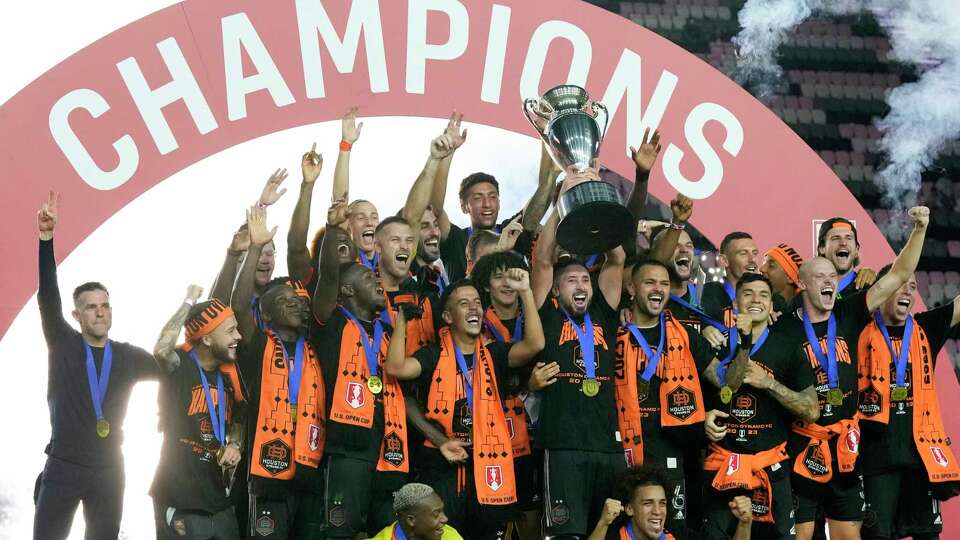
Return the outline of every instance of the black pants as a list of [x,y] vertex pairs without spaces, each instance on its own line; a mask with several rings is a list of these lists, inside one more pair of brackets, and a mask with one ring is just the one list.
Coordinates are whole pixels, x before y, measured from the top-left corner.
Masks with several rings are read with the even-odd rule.
[[254,494],[252,489],[249,498],[249,530],[245,531],[247,538],[262,540],[320,540],[324,537],[322,531],[323,513],[323,495],[301,490],[295,490],[283,497],[270,497]]
[[396,519],[392,509],[392,490],[379,488],[388,486],[383,482],[384,474],[376,471],[376,463],[339,455],[328,455],[325,460],[324,500],[325,514],[324,530],[326,539],[356,538],[358,533],[367,532],[371,537]]
[[560,449],[556,450],[545,450],[544,465],[545,474],[544,478],[545,486],[544,499],[545,503],[547,536],[586,536],[592,530],[599,516],[606,498],[612,496],[615,478],[626,469],[625,457],[621,452],[609,453]]
[[106,468],[89,468],[64,461],[50,456],[36,484],[34,497],[36,506],[33,535],[35,540],[59,540],[67,538],[78,506],[82,501],[84,518],[86,526],[85,540],[98,540],[118,537],[122,513],[125,476],[122,463]]
[[217,513],[211,514],[196,513],[173,509],[154,502],[154,511],[157,536],[158,540],[241,540],[236,516],[232,507]]
[[422,468],[419,473],[419,481],[432,487],[444,502],[444,511],[449,520],[448,524],[457,530],[465,538],[473,540],[492,540],[505,538],[507,522],[515,518],[518,512],[516,505],[502,506],[482,505],[478,502],[473,472],[473,460],[465,464],[440,467],[431,464]]
[[704,488],[704,500],[706,512],[704,518],[704,538],[715,540],[730,538],[736,529],[737,521],[727,504],[737,495],[751,496],[755,511],[759,510],[759,505],[767,506],[764,510],[771,512],[774,522],[770,523],[754,521],[752,525],[752,538],[791,540],[796,538],[793,495],[791,486],[790,459],[765,469],[770,480],[773,502],[771,509],[768,502],[764,503],[765,493],[758,497],[747,491],[728,491],[718,492],[711,485],[714,473],[711,471],[707,476],[709,481]]
[[861,535],[864,540],[881,540],[909,537],[916,539],[937,539],[942,531],[942,519],[939,500],[934,499],[926,471],[922,469],[900,469],[878,474],[864,476],[864,484],[867,506]]

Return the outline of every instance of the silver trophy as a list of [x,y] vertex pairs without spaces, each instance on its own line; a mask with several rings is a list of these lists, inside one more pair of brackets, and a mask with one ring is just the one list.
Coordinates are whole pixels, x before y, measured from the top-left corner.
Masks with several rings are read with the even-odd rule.
[[[561,85],[547,91],[539,100],[529,98],[523,102],[524,113],[543,140],[553,160],[568,176],[573,175],[581,180],[562,195],[557,203],[560,221],[557,231],[557,241],[564,249],[577,254],[590,254],[603,252],[623,243],[633,230],[633,217],[623,205],[618,190],[613,186],[600,180],[596,165],[600,147],[605,136],[610,115],[603,104],[592,100],[584,88],[573,85]],[[603,130],[601,131],[598,118],[603,113]]]

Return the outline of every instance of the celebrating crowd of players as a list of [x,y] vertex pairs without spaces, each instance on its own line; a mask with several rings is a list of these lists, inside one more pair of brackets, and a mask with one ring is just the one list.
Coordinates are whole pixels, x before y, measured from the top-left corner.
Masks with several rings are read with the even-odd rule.
[[165,436],[152,488],[157,534],[161,539],[550,538],[564,539],[813,538],[825,519],[832,538],[940,538],[940,502],[956,494],[960,475],[939,408],[934,373],[939,348],[960,329],[960,302],[912,315],[918,262],[929,218],[927,207],[910,209],[913,231],[897,259],[877,273],[860,269],[856,227],[843,217],[827,221],[820,230],[818,253],[806,258],[784,243],[761,255],[749,233],[732,232],[720,243],[719,258],[726,279],[703,285],[691,237],[684,229],[694,205],[681,195],[671,202],[672,223],[643,221],[648,175],[660,150],[658,133],[632,151],[638,175],[627,205],[638,224],[636,237],[606,254],[569,254],[556,244],[557,209],[540,225],[555,200],[570,184],[542,151],[537,188],[519,215],[500,221],[498,180],[480,171],[463,179],[457,196],[471,226],[455,226],[443,209],[451,160],[468,136],[455,113],[443,133],[430,143],[428,158],[401,210],[386,217],[371,202],[350,198],[350,157],[362,131],[354,108],[345,116],[326,223],[308,246],[312,197],[324,162],[314,147],[302,157],[302,179],[287,238],[287,277],[273,277],[276,255],[267,210],[284,192],[285,169],[273,174],[233,239],[206,301],[195,284],[162,331],[152,353],[108,337],[112,317],[107,289],[94,281],[73,291],[75,331],[63,316],[52,244],[60,201],[53,193],[39,211],[39,306],[49,353],[49,400],[52,435],[36,492],[35,539],[64,539],[82,501],[88,539],[118,538],[124,479],[120,449],[127,398],[137,380],[159,380],[159,427]]

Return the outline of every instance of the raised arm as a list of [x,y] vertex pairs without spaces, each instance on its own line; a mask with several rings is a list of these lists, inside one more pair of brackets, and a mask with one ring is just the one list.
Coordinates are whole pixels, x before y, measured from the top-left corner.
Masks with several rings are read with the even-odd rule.
[[910,236],[887,273],[869,288],[866,294],[866,302],[868,310],[872,312],[877,309],[913,275],[919,262],[929,218],[929,208],[922,206],[910,208],[908,214],[914,226]]
[[184,301],[163,328],[154,348],[153,354],[156,361],[161,370],[170,374],[180,366],[180,358],[175,349],[178,338],[190,310],[200,297],[203,291],[202,287],[195,285],[189,285]]
[[247,211],[247,224],[250,237],[250,245],[239,275],[231,303],[237,320],[244,344],[249,343],[254,337],[256,330],[256,323],[250,308],[255,291],[255,277],[257,263],[264,245],[270,242],[275,234],[278,227],[268,230],[266,224],[266,209],[254,206]]
[[339,255],[337,251],[337,240],[336,229],[347,219],[348,207],[345,200],[338,200],[333,203],[328,211],[326,227],[320,249],[317,282],[312,301],[312,308],[314,316],[320,323],[326,322],[336,308],[340,285],[340,268]]
[[545,144],[541,143],[541,153],[539,169],[538,187],[527,203],[522,213],[522,222],[523,230],[534,233],[538,230],[541,221],[549,207],[555,183],[561,171],[555,163],[546,148]]
[[[449,136],[445,134],[431,140],[429,156],[422,170],[411,187],[402,211],[402,216],[409,223],[416,228],[420,222],[425,211],[430,201],[437,172],[440,162],[454,152],[453,142]],[[411,256],[416,257],[416,245]]]
[[453,154],[465,141],[467,136],[467,129],[460,130],[463,115],[453,111],[444,132],[450,139],[453,144],[453,151],[441,160],[438,166],[434,180],[430,198],[430,205],[437,219],[441,234],[440,239],[445,240],[449,234],[450,228],[449,216],[445,212],[444,207],[450,166],[452,162]]
[[349,202],[349,178],[350,156],[353,144],[358,140],[362,130],[363,122],[356,123],[358,108],[353,106],[342,119],[342,139],[334,173],[332,200],[344,200]]
[[545,345],[545,339],[537,305],[531,290],[529,272],[519,268],[508,269],[506,277],[508,287],[512,288],[519,293],[523,314],[523,340],[513,344],[509,351],[508,362],[511,367],[520,367],[526,364],[542,351]]
[[53,244],[53,238],[58,219],[58,211],[60,196],[51,190],[47,201],[43,203],[37,215],[39,235],[39,277],[38,302],[41,318],[42,327],[45,339],[49,345],[57,341],[59,337],[72,332],[72,328],[63,316],[62,307],[62,302],[59,290]]
[[667,265],[671,264],[677,245],[680,240],[681,234],[692,214],[693,206],[693,201],[682,194],[678,194],[670,203],[673,217],[668,229],[659,235],[653,243],[650,253],[650,257]]
[[238,270],[249,245],[249,238],[245,222],[234,234],[223,263],[211,287],[209,298],[219,300],[229,306]]
[[598,286],[606,301],[612,308],[617,309],[620,303],[623,285],[623,273],[625,261],[625,254],[624,250],[620,245],[606,253],[605,260],[598,276]]
[[646,128],[639,148],[630,147],[631,155],[636,167],[635,182],[627,202],[626,206],[633,216],[634,222],[642,218],[642,212],[647,200],[649,174],[661,149],[659,131],[654,131],[653,136],[649,137],[650,128]]
[[313,191],[318,177],[322,169],[323,157],[315,151],[316,143],[313,143],[312,149],[303,155],[301,161],[302,179],[298,199],[293,212],[287,238],[287,256],[288,272],[291,278],[305,282],[309,279],[311,267],[310,255],[307,244],[311,208]]
[[420,362],[414,357],[407,357],[405,352],[406,344],[406,319],[402,309],[397,309],[395,313],[395,326],[388,347],[387,357],[384,363],[385,372],[400,380],[411,380],[419,377],[422,369]]
[[548,220],[544,226],[536,243],[531,266],[531,287],[536,305],[541,307],[547,298],[552,287],[553,275],[553,258],[556,245],[556,231],[559,221],[558,213],[555,207]]

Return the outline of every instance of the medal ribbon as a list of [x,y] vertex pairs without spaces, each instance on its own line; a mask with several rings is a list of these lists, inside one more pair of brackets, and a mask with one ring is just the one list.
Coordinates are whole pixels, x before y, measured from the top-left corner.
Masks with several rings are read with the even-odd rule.
[[853,283],[857,276],[857,271],[849,271],[845,277],[839,281],[837,291],[839,293],[845,289]]
[[[473,411],[473,403],[472,382],[469,371],[466,365],[465,359],[462,353],[456,343],[452,341],[452,335],[451,340],[453,346],[458,367],[463,377],[463,378],[468,406],[472,417]],[[474,368],[479,359],[474,357]]]
[[86,355],[86,369],[89,388],[95,414],[98,421],[104,420],[102,405],[108,386],[112,363],[112,349],[111,342],[108,340],[104,349],[103,359],[99,379],[97,376],[92,349],[85,340],[83,342]]
[[367,257],[362,250],[358,252],[361,260],[361,264],[374,271],[378,265],[379,257],[379,252],[376,252],[372,260]]
[[295,407],[298,403],[298,399],[300,388],[300,383],[302,374],[305,340],[304,336],[299,335],[296,343],[295,356],[292,366],[285,345],[275,330],[271,329],[275,337],[280,343],[285,364],[288,370],[288,394],[291,407]]
[[214,436],[222,448],[226,443],[225,435],[226,433],[226,405],[224,381],[222,372],[217,369],[217,387],[218,401],[216,409],[213,403],[209,385],[206,375],[200,364],[195,352],[191,351],[189,354],[197,366],[204,391]]
[[733,359],[738,349],[739,333],[736,327],[729,329],[728,336],[729,352],[725,358],[716,366],[716,371],[721,387],[726,387],[726,376],[729,364]]
[[691,299],[691,304],[699,307],[699,292],[697,288],[694,284],[688,282],[687,287],[688,293]]
[[592,320],[588,311],[584,313],[584,329],[580,328],[565,310],[562,310],[576,333],[581,349],[582,357],[584,361],[585,378],[596,380],[595,352]]
[[806,310],[803,310],[803,324],[806,336],[821,368],[827,373],[828,379],[828,387],[831,389],[838,388],[838,372],[836,360],[836,321],[833,313],[831,311],[828,321],[827,344],[827,351],[825,356]]
[[769,335],[769,327],[764,329],[762,334],[752,346],[750,352],[751,357],[759,350],[767,339]]
[[649,383],[655,372],[660,361],[662,352],[665,344],[665,315],[662,311],[659,318],[660,334],[660,339],[655,355],[649,344],[637,327],[632,323],[627,323],[626,326],[638,343],[646,357],[648,361],[645,369],[641,376],[645,382]]
[[[633,530],[633,525],[631,520],[626,526],[627,533],[631,540],[636,540],[636,536]],[[657,540],[665,540],[666,536],[665,529],[663,529]]]
[[408,540],[402,528],[398,521],[393,528],[393,540]]
[[[514,342],[522,341],[523,337],[523,316],[522,312],[518,307],[518,315],[515,320],[514,329],[511,337],[511,341]],[[496,341],[500,343],[505,343],[505,338],[499,331],[494,324],[485,318],[483,323],[484,327],[492,333]]]
[[378,375],[378,361],[383,335],[383,329],[382,320],[379,319],[374,322],[374,329],[372,341],[359,321],[351,312],[342,306],[338,306],[338,309],[350,320],[357,326],[362,337],[362,343],[370,377]]
[[904,383],[905,373],[912,339],[913,321],[912,315],[908,315],[905,324],[902,337],[900,355],[896,355],[893,345],[886,326],[878,310],[874,314],[874,320],[877,326],[880,330],[885,340],[891,355],[891,359],[895,362],[896,368],[896,387],[903,387]]
[[[699,315],[702,321],[722,332],[726,332],[727,328],[724,324],[710,317],[701,309],[692,303],[688,302],[678,295],[671,293],[669,298],[687,309]],[[690,299],[693,299],[692,294]]]
[[599,257],[599,254],[594,254],[589,257],[585,262],[585,266],[588,270],[595,265]]

